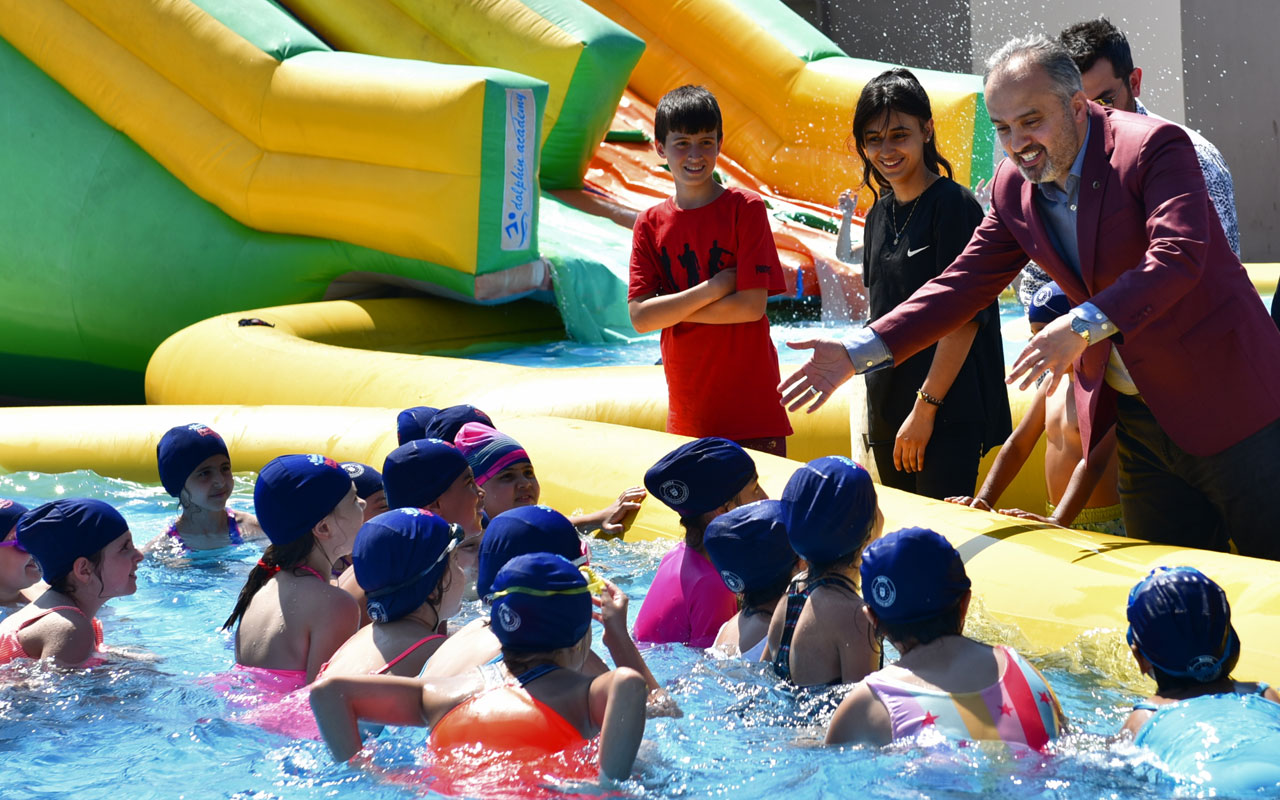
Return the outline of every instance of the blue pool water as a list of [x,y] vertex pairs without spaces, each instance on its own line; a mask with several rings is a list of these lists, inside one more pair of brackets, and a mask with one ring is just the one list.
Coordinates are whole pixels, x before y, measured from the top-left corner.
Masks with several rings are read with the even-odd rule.
[[[197,681],[232,665],[231,637],[219,630],[258,551],[247,545],[181,562],[149,560],[139,567],[138,594],[110,601],[102,615],[108,645],[127,646],[146,656],[81,673],[62,673],[29,663],[0,669],[0,750],[5,755],[0,798],[263,800],[306,798],[395,798],[416,796],[413,791],[388,784],[366,771],[332,763],[320,742],[294,741],[231,721],[221,698]],[[683,707],[684,718],[650,721],[635,778],[625,785],[625,795],[638,798],[887,798],[1135,798],[1179,796],[1173,786],[1155,781],[1132,753],[1107,749],[1104,738],[1118,728],[1134,696],[1147,688],[1124,661],[1121,634],[1107,631],[1062,651],[1029,654],[1053,684],[1078,731],[1047,755],[1020,755],[974,747],[928,752],[913,748],[883,751],[817,749],[821,729],[802,723],[806,706],[790,696],[760,666],[712,659],[700,651],[664,646],[648,652],[649,664]],[[160,488],[79,473],[56,476],[20,473],[0,478],[0,493],[32,505],[62,496],[85,495],[103,498],[123,510],[139,543],[161,534],[175,508]],[[634,615],[666,546],[662,543],[600,542],[593,547],[593,562],[628,593]],[[378,742],[372,761],[389,769],[413,764],[425,733],[398,729]],[[968,633],[984,640],[1018,641],[1016,632],[993,623],[978,611]],[[252,510],[251,475],[238,479],[231,507]],[[466,605],[462,620],[479,613],[475,603]]]

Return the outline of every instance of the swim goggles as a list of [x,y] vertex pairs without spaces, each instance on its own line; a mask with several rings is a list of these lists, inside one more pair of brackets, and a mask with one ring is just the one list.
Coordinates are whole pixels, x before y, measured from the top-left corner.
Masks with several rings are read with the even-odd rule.
[[465,532],[460,524],[450,523],[451,539],[439,556],[432,564],[418,573],[396,584],[365,593],[367,598],[376,598],[397,592],[409,586],[423,578],[434,570],[458,547],[465,537]]
[[20,553],[29,554],[29,551],[16,538],[0,541],[0,547],[8,547],[13,549]]
[[605,588],[606,582],[588,566],[581,564],[578,568],[587,581],[586,585],[562,589],[539,589],[530,587],[512,586],[489,595],[485,598],[491,604],[499,598],[516,594],[520,594],[538,597],[569,596],[589,593],[598,596]]

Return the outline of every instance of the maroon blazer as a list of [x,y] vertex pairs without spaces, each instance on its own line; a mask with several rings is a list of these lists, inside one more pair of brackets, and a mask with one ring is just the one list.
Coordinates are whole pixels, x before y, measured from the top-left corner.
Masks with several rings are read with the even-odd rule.
[[993,182],[991,210],[955,262],[887,316],[871,324],[900,362],[971,319],[1003,290],[1032,258],[1057,282],[1075,306],[1089,300],[1108,316],[1120,333],[1087,348],[1075,367],[1081,437],[1091,448],[1115,421],[1115,392],[1103,380],[1111,346],[1115,346],[1162,429],[1181,448],[1194,456],[1214,455],[1280,418],[1280,334],[1226,239],[1210,199],[1190,140],[1176,124],[1089,104],[1090,135],[1081,176],[1077,230],[1083,280],[1059,257],[1032,195],[1036,190],[1007,158],[998,165]]

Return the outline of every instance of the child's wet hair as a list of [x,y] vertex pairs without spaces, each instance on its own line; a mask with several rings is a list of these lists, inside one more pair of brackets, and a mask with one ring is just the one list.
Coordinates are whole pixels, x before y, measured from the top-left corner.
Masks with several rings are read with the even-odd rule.
[[713,94],[703,86],[685,85],[672,90],[663,96],[657,106],[655,116],[655,140],[664,143],[669,132],[693,134],[714,130],[718,140],[723,140],[723,124],[720,108]]
[[312,532],[281,545],[272,544],[267,547],[256,565],[252,568],[238,597],[237,602],[231,614],[222,626],[223,631],[232,628],[243,616],[254,596],[277,573],[283,570],[291,570],[303,566],[317,542]]
[[[862,185],[870,187],[876,198],[891,187],[889,182],[874,170],[866,154],[864,138],[871,125],[882,117],[887,121],[890,114],[895,111],[917,119],[921,126],[933,118],[929,97],[915,76],[908,69],[896,68],[885,71],[866,84],[855,107],[851,136],[855,150],[863,165]],[[938,152],[936,131],[923,144],[923,159],[926,169],[940,175],[944,172],[949,179],[953,174],[951,164]]]

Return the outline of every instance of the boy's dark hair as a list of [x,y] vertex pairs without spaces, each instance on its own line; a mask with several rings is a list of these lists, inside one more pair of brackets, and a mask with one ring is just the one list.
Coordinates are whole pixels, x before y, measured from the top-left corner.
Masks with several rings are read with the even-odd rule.
[[664,143],[668,132],[691,134],[714,130],[718,140],[723,140],[723,128],[721,112],[714,95],[703,86],[685,85],[667,92],[658,103],[655,116],[655,139]]
[[1111,62],[1116,79],[1127,79],[1134,67],[1130,46],[1126,36],[1104,16],[1097,19],[1073,24],[1059,33],[1059,40],[1067,50],[1082,74],[1092,68],[1099,59],[1104,58]]
[[[869,186],[877,200],[881,192],[890,189],[890,183],[873,169],[865,151],[864,137],[871,124],[882,116],[887,120],[890,113],[894,111],[916,118],[922,125],[932,118],[931,103],[923,87],[909,69],[896,68],[884,72],[872,79],[864,88],[855,107],[852,130],[855,151],[861,159],[864,168],[862,185]],[[929,171],[951,177],[953,173],[950,163],[939,152],[936,145],[937,131],[923,144],[923,162]]]

